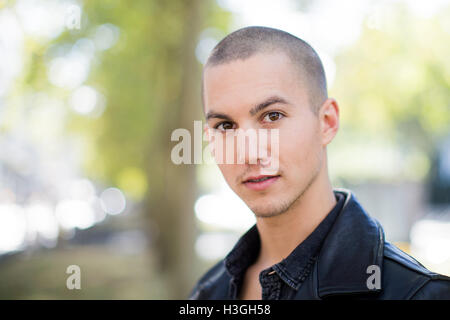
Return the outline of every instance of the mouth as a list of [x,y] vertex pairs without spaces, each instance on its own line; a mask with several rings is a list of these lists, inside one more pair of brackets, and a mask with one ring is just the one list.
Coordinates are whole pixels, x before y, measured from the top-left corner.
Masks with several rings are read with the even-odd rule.
[[243,183],[246,187],[250,188],[250,189],[258,191],[266,189],[280,178],[280,175],[271,175],[273,176],[267,175],[260,175],[262,176],[251,177],[247,178]]

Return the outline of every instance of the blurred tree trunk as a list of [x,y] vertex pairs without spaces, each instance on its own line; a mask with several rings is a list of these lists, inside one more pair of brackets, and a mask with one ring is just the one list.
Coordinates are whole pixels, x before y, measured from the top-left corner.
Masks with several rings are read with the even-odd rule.
[[[186,128],[193,134],[193,120],[201,120],[200,65],[194,56],[200,30],[206,26],[225,29],[229,23],[227,17],[214,0],[179,0],[167,1],[147,0],[133,1],[123,0],[111,1],[82,1],[83,19],[80,30],[67,30],[38,51],[46,52],[50,48],[58,48],[33,61],[26,85],[36,88],[36,93],[48,85],[48,65],[45,59],[68,55],[66,48],[97,48],[91,60],[89,78],[86,84],[98,90],[106,99],[106,108],[99,118],[83,117],[73,112],[68,113],[67,129],[83,136],[83,169],[87,176],[105,186],[116,186],[123,190],[132,204],[138,204],[130,210],[140,212],[143,204],[145,214],[141,222],[143,228],[147,228],[152,238],[151,259],[160,262],[157,276],[163,280],[148,284],[155,290],[159,283],[167,283],[167,288],[156,298],[186,298],[194,283],[197,259],[194,251],[195,231],[194,204],[197,194],[195,165],[174,165],[170,157],[172,147],[177,143],[171,141],[171,133],[178,128]],[[102,30],[114,34],[117,41],[108,50],[101,50],[95,45]],[[73,90],[58,90],[57,99],[69,101]],[[127,171],[137,174],[129,176]]]
[[[169,96],[174,92],[167,92],[167,100],[169,105],[161,106],[158,117],[157,132],[152,133],[153,141],[149,141],[147,157],[149,166],[148,173],[150,184],[162,186],[156,190],[149,190],[147,205],[148,216],[157,227],[156,248],[159,254],[160,268],[159,272],[167,278],[169,298],[187,298],[194,282],[193,276],[196,262],[196,258],[194,250],[195,232],[194,202],[197,195],[195,171],[195,166],[183,164],[179,165],[173,164],[170,157],[172,147],[177,143],[170,140],[172,131],[177,128],[187,128],[191,133],[193,143],[193,120],[201,120],[200,79],[200,65],[195,58],[195,50],[201,25],[203,8],[200,0],[183,2],[183,12],[176,13],[183,21],[184,29],[181,43],[174,53],[179,61],[176,65],[182,69],[177,71],[181,76],[179,80],[179,96],[175,97]],[[167,66],[167,72],[177,72],[171,66]]]

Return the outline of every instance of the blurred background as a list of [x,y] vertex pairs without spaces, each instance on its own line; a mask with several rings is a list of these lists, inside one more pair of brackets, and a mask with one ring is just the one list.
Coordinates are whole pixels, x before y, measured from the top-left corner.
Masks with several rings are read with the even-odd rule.
[[[387,238],[434,271],[450,275],[450,58],[450,5],[448,1],[378,1],[286,0],[274,1],[202,0],[140,1],[24,0],[10,1],[0,0],[0,299],[159,299],[186,298],[198,278],[229,251],[241,234],[255,222],[252,212],[229,190],[215,165],[174,165],[169,157],[175,144],[170,139],[173,129],[185,128],[193,132],[193,120],[203,120],[200,96],[201,68],[213,46],[228,33],[247,25],[261,25],[283,29],[309,42],[317,51],[325,66],[330,96],[336,97],[341,109],[341,129],[329,149],[330,172],[335,186],[351,188],[369,213],[383,224]],[[67,290],[68,265],[78,265],[81,270],[81,290]]]

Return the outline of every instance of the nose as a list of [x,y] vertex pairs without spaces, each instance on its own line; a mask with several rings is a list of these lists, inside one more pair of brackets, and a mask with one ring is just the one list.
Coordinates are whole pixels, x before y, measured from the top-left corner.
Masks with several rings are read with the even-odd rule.
[[236,130],[236,144],[237,164],[256,164],[263,165],[269,161],[271,147],[270,144],[268,130],[266,129],[259,129],[250,128],[246,129],[240,129]]
[[250,165],[258,165],[261,175],[270,175],[277,174],[279,170],[279,129],[266,129],[253,129],[237,133],[237,151],[238,163]]
[[223,133],[216,131],[217,136],[212,139],[213,143],[214,156],[217,164],[235,164],[258,165],[262,174],[268,175],[277,173],[279,160],[278,129],[268,129],[260,128],[256,129],[251,127],[245,128],[241,128]]
[[236,130],[236,134],[235,139],[236,146],[235,151],[237,155],[237,164],[257,164],[258,160],[258,138],[257,131],[251,127],[247,129],[240,129]]

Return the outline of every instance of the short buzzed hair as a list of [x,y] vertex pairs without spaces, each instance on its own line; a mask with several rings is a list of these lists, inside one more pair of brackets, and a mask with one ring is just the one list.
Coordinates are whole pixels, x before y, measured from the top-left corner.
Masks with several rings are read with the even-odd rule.
[[211,67],[231,62],[237,60],[244,60],[258,53],[284,52],[298,69],[300,75],[300,79],[305,79],[304,83],[308,93],[308,97],[312,110],[316,113],[327,98],[327,87],[324,69],[321,61],[318,55],[312,47],[305,41],[287,32],[273,28],[257,26],[250,26],[238,30],[228,35],[218,43],[212,51],[206,63],[205,68]]

